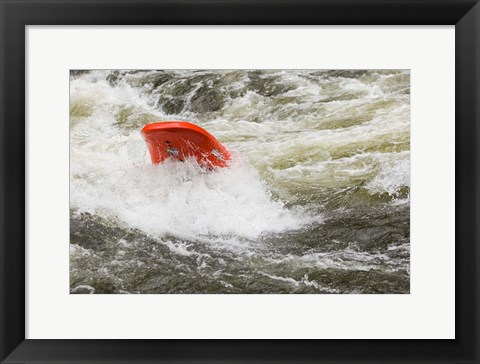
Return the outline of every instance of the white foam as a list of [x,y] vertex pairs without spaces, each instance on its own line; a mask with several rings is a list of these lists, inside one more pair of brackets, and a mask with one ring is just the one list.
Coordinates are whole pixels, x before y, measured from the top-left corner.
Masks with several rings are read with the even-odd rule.
[[76,146],[72,155],[71,206],[80,210],[117,218],[134,228],[138,228],[149,234],[158,236],[171,235],[188,239],[196,239],[202,236],[216,236],[231,235],[250,239],[254,239],[266,232],[275,232],[299,228],[309,221],[308,217],[288,211],[280,201],[273,200],[270,193],[254,168],[245,163],[237,163],[230,167],[205,173],[192,159],[184,163],[168,162],[155,166],[149,164],[145,148],[142,141],[133,135],[125,137],[112,137],[107,140],[99,134],[97,144],[93,143],[82,147]]
[[405,152],[384,154],[378,155],[377,158],[381,158],[380,170],[372,180],[368,182],[365,186],[366,189],[373,193],[387,193],[391,195],[398,193],[399,189],[405,186],[410,186],[410,151],[403,151]]

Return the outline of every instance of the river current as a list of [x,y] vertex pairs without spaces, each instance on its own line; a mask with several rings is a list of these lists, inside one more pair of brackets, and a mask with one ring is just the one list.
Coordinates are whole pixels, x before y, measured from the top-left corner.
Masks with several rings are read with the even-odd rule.
[[[410,293],[410,71],[404,70],[94,70],[70,72],[70,293]],[[229,167],[206,172],[192,160],[152,165],[140,129],[149,122],[180,120],[195,123],[211,133],[231,151],[233,159]]]

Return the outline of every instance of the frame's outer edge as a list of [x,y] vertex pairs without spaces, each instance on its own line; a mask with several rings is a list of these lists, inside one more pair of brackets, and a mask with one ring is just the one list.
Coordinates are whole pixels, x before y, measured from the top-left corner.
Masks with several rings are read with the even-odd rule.
[[4,144],[4,98],[4,74],[4,48],[3,43],[5,31],[3,2],[0,2],[0,361],[4,359],[8,353],[10,351],[6,342],[7,330],[5,323],[6,309],[5,310],[6,298],[5,285],[6,275],[4,259],[5,259],[4,244],[5,239],[4,232],[4,224],[5,218],[4,213],[5,209],[4,202],[4,182],[5,177],[4,166],[5,155],[3,146]]
[[23,24],[48,25],[131,25],[150,25],[154,24],[171,25],[308,25],[316,24],[329,25],[425,25],[454,24],[475,5],[478,0],[135,0],[0,0],[11,8],[10,13],[18,18]]
[[[480,6],[476,0],[445,1],[441,0],[323,1],[299,1],[281,0],[252,2],[228,1],[177,1],[140,1],[134,5],[133,0],[89,1],[13,0],[0,0],[1,43],[0,152],[0,359],[3,363],[43,362],[143,362],[159,360],[163,362],[238,361],[275,362],[284,361],[321,360],[321,354],[326,362],[346,362],[344,352],[342,346],[354,348],[360,356],[357,363],[373,361],[467,363],[478,363],[479,297],[479,239],[479,157],[480,123],[479,118]],[[225,342],[218,352],[212,352],[220,342],[156,343],[152,341],[120,342],[87,340],[83,342],[71,340],[25,340],[25,249],[24,245],[25,219],[25,126],[22,122],[25,118],[25,25],[31,24],[223,24],[451,24],[458,20],[456,32],[456,82],[457,154],[456,159],[457,197],[456,207],[465,209],[456,219],[457,236],[472,244],[463,246],[457,251],[456,282],[457,341],[429,341],[401,343],[380,341],[363,349],[352,342],[291,344],[286,341],[277,346],[268,340],[261,344]],[[420,347],[424,350],[414,358],[407,358],[399,348],[411,353]],[[163,357],[153,357],[154,349],[167,351]],[[130,349],[147,351],[140,358]],[[279,360],[280,354],[272,352],[276,348],[287,356]],[[119,4],[118,12],[104,12]],[[160,14],[149,10],[149,6],[164,11]],[[308,350],[307,355],[298,351],[300,346]],[[459,266],[458,261],[468,262],[465,266]],[[380,354],[372,350],[382,347]],[[245,350],[253,351],[252,355],[245,354]],[[293,14],[287,13],[293,9],[299,10]],[[325,11],[319,14],[311,11]]]
[[0,187],[1,198],[0,233],[0,260],[1,268],[0,293],[1,297],[0,318],[0,361],[25,339],[25,161],[25,105],[24,101],[25,93],[25,38],[24,26],[19,21],[22,8],[11,11],[9,3],[1,0],[0,4],[1,20],[1,77],[0,122],[1,126]]
[[456,244],[456,338],[464,347],[468,347],[470,356],[477,364],[480,359],[479,347],[480,307],[480,272],[479,268],[480,260],[480,157],[480,3],[477,3],[456,25],[456,58],[456,108],[455,112],[456,120],[456,155],[455,159],[456,167],[456,222],[456,242],[462,237],[465,244]]

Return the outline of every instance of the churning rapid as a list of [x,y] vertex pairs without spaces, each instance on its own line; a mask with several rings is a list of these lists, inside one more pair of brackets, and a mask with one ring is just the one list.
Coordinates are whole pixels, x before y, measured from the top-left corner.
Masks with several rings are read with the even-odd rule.
[[[141,70],[70,71],[70,293],[409,293],[410,274],[410,72],[406,70]],[[228,147],[234,158],[229,167],[206,172],[192,160],[151,165],[147,147],[140,134],[141,128],[148,123],[172,120],[188,121],[201,126]]]

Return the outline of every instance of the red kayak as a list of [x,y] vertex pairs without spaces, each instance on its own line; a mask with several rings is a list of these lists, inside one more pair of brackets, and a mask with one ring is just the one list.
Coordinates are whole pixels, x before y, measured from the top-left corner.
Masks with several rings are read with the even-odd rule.
[[159,122],[146,125],[142,130],[141,133],[147,144],[150,154],[152,163],[157,164],[162,162],[168,158],[183,161],[187,158],[192,157],[201,165],[208,168],[219,167],[226,167],[231,156],[227,149],[213,136],[201,127],[187,122],[177,121],[171,121],[167,122]]

